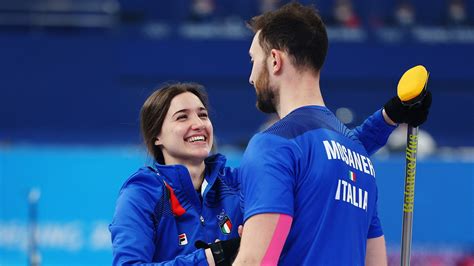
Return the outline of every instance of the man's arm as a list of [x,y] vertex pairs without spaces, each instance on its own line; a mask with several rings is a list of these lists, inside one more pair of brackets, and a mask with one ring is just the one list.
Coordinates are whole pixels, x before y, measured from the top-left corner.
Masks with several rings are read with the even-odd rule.
[[252,138],[244,154],[239,172],[241,176],[242,194],[244,205],[244,226],[240,250],[235,262],[236,265],[271,264],[275,265],[277,263],[290,229],[294,212],[294,204],[296,181],[296,173],[300,161],[301,151],[290,141],[275,134],[263,134],[259,133]]
[[367,239],[366,260],[366,266],[386,266],[387,264],[387,259],[384,236],[379,236],[381,237],[371,238]]
[[369,156],[373,154],[387,143],[388,138],[397,125],[401,123],[406,123],[413,126],[418,126],[424,123],[427,119],[432,100],[431,92],[427,91],[425,98],[416,106],[407,106],[402,103],[400,99],[396,96],[391,99],[385,104],[383,109],[375,112],[372,116],[368,117],[362,124],[353,130],[354,133],[359,139],[365,148]]
[[233,265],[276,265],[290,229],[292,221],[292,217],[285,214],[268,213],[264,214],[260,214],[250,217],[245,223],[242,237],[241,248]]
[[379,110],[369,117],[359,126],[354,129],[353,128],[353,132],[358,139],[359,139],[370,157],[373,154],[385,145],[390,135],[397,126],[388,116],[384,110]]

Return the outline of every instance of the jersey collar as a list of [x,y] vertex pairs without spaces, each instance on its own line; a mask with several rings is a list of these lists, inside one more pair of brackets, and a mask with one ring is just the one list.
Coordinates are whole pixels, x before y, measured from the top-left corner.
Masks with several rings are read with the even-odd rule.
[[[185,209],[188,202],[194,206],[200,211],[202,205],[192,183],[190,175],[186,167],[182,165],[164,165],[155,163],[155,168],[169,185],[173,188],[178,198]],[[206,167],[204,181],[201,190],[201,194],[205,200],[207,197],[211,197],[216,193],[209,193],[211,190],[221,170],[225,166],[226,158],[220,154],[216,154],[209,157],[205,160]]]

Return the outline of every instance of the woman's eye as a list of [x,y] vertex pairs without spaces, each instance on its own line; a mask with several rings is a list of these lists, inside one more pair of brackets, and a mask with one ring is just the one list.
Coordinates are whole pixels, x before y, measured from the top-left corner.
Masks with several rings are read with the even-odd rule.
[[183,120],[187,118],[187,116],[185,115],[181,115],[176,118],[178,120]]
[[208,116],[208,114],[206,113],[203,113],[199,114],[199,117],[203,118],[207,118]]

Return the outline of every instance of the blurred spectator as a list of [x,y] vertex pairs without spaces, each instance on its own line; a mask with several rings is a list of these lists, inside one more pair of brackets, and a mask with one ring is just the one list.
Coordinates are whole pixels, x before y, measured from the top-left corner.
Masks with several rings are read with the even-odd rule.
[[460,26],[467,25],[468,23],[468,17],[464,1],[462,0],[449,0],[447,11],[446,21],[446,25],[449,26]]
[[190,21],[193,22],[209,22],[215,19],[215,14],[216,8],[214,0],[193,0],[191,4]]
[[360,20],[355,11],[352,4],[352,0],[336,0],[331,17],[324,21],[329,25],[332,25],[345,27],[350,28],[356,28],[360,27]]
[[467,255],[459,260],[456,265],[457,266],[473,266],[474,264],[474,253],[471,255]]
[[413,6],[410,2],[406,1],[404,1],[399,3],[395,10],[393,24],[396,26],[409,27],[414,25],[416,21],[416,17],[415,10]]
[[[405,152],[407,140],[407,124],[401,124],[393,132],[388,139],[386,147],[393,152],[401,153]],[[434,138],[426,131],[422,129],[419,129],[418,136],[418,150],[417,154],[418,158],[424,158],[431,155],[435,153],[437,148],[437,144]]]
[[259,11],[260,13],[264,13],[270,11],[275,10],[280,6],[281,2],[280,0],[259,0]]

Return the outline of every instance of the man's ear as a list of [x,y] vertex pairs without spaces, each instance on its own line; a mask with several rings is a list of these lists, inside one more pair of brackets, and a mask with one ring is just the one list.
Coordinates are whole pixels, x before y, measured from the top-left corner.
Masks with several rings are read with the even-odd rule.
[[282,52],[276,49],[272,49],[271,52],[271,58],[272,62],[271,63],[271,67],[273,74],[275,74],[279,72],[281,70],[283,62],[282,61]]

